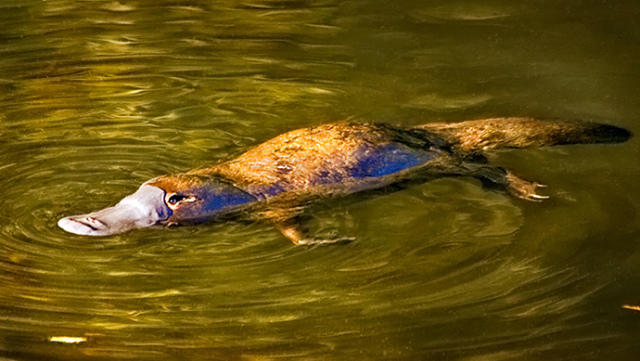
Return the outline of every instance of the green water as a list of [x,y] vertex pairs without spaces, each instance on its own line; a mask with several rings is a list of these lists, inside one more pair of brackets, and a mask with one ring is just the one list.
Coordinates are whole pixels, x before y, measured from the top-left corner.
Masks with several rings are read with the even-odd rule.
[[[640,6],[626,1],[310,1],[2,1],[0,6],[0,359],[13,360],[636,360],[640,351],[640,312],[621,308],[625,305],[640,305],[640,175],[638,138],[617,145],[583,145],[495,153],[492,162],[550,186],[544,190],[552,199],[539,204],[515,200],[467,178],[443,178],[403,190],[317,204],[309,213],[315,234],[357,237],[348,245],[308,248],[294,246],[268,224],[231,222],[170,229],[146,229],[106,238],[72,236],[56,227],[57,218],[110,206],[150,177],[220,162],[286,130],[349,118],[405,125],[498,116],[528,116],[594,120],[619,125],[638,133],[640,100]],[[61,336],[81,338],[76,345],[57,342]]]

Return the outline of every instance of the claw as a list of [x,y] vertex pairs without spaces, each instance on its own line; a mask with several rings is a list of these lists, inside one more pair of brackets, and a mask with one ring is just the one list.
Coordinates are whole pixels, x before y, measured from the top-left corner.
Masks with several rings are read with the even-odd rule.
[[545,200],[550,198],[549,196],[545,196],[536,194],[529,194],[527,197],[528,200],[535,201],[540,201]]
[[507,190],[513,195],[517,197],[528,201],[539,202],[544,200],[549,199],[549,196],[541,195],[536,193],[537,188],[546,188],[547,186],[539,183],[526,180],[521,178],[517,176],[512,173],[508,172],[506,177],[507,181]]

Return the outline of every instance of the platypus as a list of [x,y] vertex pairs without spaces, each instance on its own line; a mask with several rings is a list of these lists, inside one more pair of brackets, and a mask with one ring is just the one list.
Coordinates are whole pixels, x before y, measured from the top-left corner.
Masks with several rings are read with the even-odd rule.
[[136,228],[158,225],[172,225],[191,224],[243,214],[270,221],[296,245],[340,242],[346,239],[316,239],[307,235],[300,222],[302,212],[309,202],[328,197],[335,197],[415,181],[422,181],[441,176],[472,176],[496,186],[512,196],[529,201],[541,201],[549,197],[537,193],[542,184],[521,178],[508,170],[488,164],[485,153],[498,148],[520,148],[566,144],[618,142],[626,141],[632,133],[620,127],[590,122],[513,117],[464,121],[455,123],[431,123],[412,127],[350,122],[340,122],[289,131],[256,146],[234,159],[208,167],[173,175],[156,177],[146,182],[134,193],[124,198],[115,206],[87,214],[61,218],[58,224],[63,230],[80,235],[101,236],[117,234]]

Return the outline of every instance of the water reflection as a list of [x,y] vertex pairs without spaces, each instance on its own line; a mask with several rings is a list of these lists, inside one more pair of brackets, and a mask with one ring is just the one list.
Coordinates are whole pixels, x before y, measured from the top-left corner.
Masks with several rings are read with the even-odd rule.
[[[640,300],[635,288],[637,271],[638,141],[619,146],[599,146],[500,154],[493,160],[550,185],[551,202],[528,205],[487,189],[470,179],[440,179],[397,192],[385,192],[323,203],[312,209],[310,226],[317,234],[356,236],[357,242],[339,247],[296,248],[266,224],[233,222],[172,229],[147,229],[95,240],[66,234],[54,225],[61,216],[101,208],[134,191],[140,183],[156,175],[186,170],[230,158],[257,143],[286,130],[351,117],[414,125],[432,119],[460,119],[493,115],[527,115],[603,119],[635,130],[636,100],[635,34],[637,16],[623,5],[573,4],[557,8],[539,0],[531,4],[459,2],[307,2],[301,1],[215,2],[78,2],[60,1],[7,2],[1,6],[0,143],[0,355],[12,359],[302,359],[419,359],[504,360],[634,358],[637,318],[618,307]],[[59,340],[82,340],[73,345]]]

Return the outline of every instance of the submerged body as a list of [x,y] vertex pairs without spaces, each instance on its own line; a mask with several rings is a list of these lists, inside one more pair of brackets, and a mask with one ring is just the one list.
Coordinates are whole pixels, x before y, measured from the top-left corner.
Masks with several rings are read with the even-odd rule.
[[123,199],[118,205],[91,214],[62,218],[58,225],[69,232],[86,235],[108,235],[154,224],[167,225],[202,222],[222,215],[249,209],[252,214],[271,221],[295,244],[329,242],[336,240],[309,240],[301,230],[297,219],[307,202],[320,197],[339,196],[382,187],[402,181],[430,176],[465,175],[477,177],[500,186],[514,196],[529,200],[540,200],[547,197],[536,195],[537,183],[524,180],[501,168],[488,166],[482,153],[496,147],[523,147],[575,143],[617,142],[626,140],[631,134],[622,128],[593,123],[522,118],[498,118],[449,124],[428,124],[414,128],[403,128],[382,124],[335,123],[290,131],[265,142],[234,159],[211,167],[171,176],[162,176],[146,182],[136,193]]

